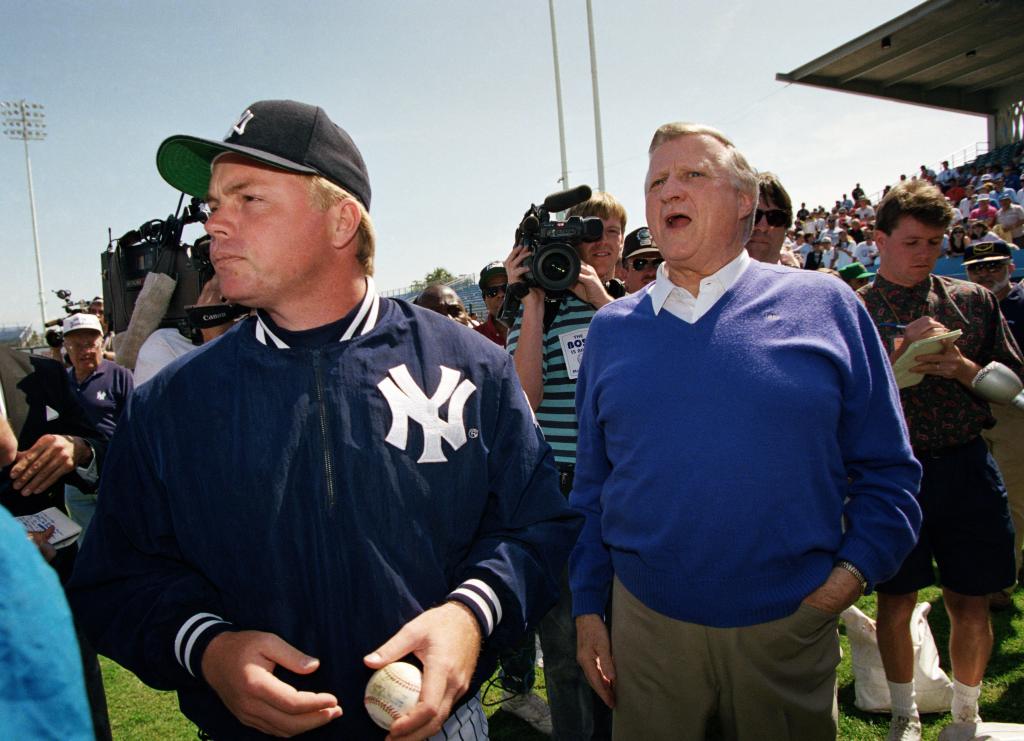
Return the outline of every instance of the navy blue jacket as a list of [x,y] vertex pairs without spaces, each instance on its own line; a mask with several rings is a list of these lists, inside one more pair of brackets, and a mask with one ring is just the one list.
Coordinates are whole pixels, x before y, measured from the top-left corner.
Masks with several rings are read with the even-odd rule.
[[249,319],[216,341],[175,362],[135,392],[112,440],[91,535],[81,551],[70,591],[73,609],[97,648],[155,687],[178,690],[182,711],[216,739],[263,738],[237,722],[201,677],[201,654],[211,639],[224,629],[270,631],[322,662],[314,674],[300,677],[278,669],[278,675],[300,689],[336,693],[345,715],[308,736],[312,738],[380,738],[361,705],[369,673],[361,659],[421,612],[443,602],[460,584],[483,584],[501,605],[485,617],[496,623],[485,642],[470,694],[493,672],[497,650],[513,643],[555,603],[560,575],[580,526],[559,492],[551,451],[539,432],[508,355],[485,338],[443,317],[400,302],[373,297],[374,307],[354,338],[312,349],[282,348],[259,320]]

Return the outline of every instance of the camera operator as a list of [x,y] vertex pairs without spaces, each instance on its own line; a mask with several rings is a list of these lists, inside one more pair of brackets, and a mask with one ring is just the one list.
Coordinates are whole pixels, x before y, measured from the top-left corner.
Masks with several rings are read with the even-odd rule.
[[[91,313],[75,313],[63,321],[64,342],[72,367],[67,373],[71,388],[93,427],[108,440],[112,436],[118,419],[134,387],[131,371],[103,357],[104,335],[99,317]],[[96,505],[96,494],[83,492],[71,483],[65,486],[65,503],[71,518],[83,528],[82,538],[84,538]]]
[[[514,355],[515,368],[544,436],[553,449],[564,495],[571,490],[576,457],[577,423],[573,401],[582,348],[591,319],[599,308],[625,293],[619,281],[611,282],[622,251],[627,216],[624,207],[609,193],[596,193],[588,200],[568,210],[568,216],[600,217],[604,230],[601,240],[581,243],[578,252],[582,263],[578,281],[571,289],[571,294],[553,301],[539,287],[530,289],[508,335],[508,351]],[[610,736],[610,718],[605,715],[603,703],[597,702],[576,660],[576,634],[571,612],[571,597],[564,573],[559,601],[540,623],[539,631],[544,659],[544,669],[555,738],[585,738]],[[519,282],[528,269],[522,265],[530,250],[518,245],[504,262],[510,284]],[[550,321],[552,309],[546,309],[545,304],[558,302]]]
[[[197,344],[174,328],[166,328],[158,329],[149,336],[139,349],[134,370],[134,378],[136,385],[142,385],[173,360],[191,352],[199,346],[219,337],[232,327],[236,319],[233,318],[214,326],[200,328],[201,341]],[[197,306],[212,306],[223,302],[219,279],[215,275],[205,283],[197,299]]]

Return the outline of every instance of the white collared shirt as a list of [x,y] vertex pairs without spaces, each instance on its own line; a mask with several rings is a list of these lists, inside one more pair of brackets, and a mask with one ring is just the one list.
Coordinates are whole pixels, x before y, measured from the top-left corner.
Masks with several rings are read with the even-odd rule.
[[717,271],[701,280],[699,286],[699,292],[696,297],[686,289],[672,283],[667,274],[667,265],[663,263],[659,265],[656,279],[649,293],[656,315],[663,309],[687,323],[694,324],[709,311],[728,289],[732,287],[752,261],[744,248],[735,258]]

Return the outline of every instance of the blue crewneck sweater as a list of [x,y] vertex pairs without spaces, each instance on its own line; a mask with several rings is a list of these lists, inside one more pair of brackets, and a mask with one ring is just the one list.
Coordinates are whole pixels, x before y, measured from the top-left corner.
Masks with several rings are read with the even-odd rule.
[[872,321],[852,291],[831,276],[752,262],[731,288],[693,325],[663,310],[655,315],[648,289],[603,307],[592,322],[576,393],[580,430],[575,485],[569,502],[587,517],[570,563],[575,615],[603,612],[613,574],[648,607],[676,619],[719,627],[751,625],[783,617],[826,580],[837,559],[851,560],[872,584],[893,575],[915,542],[922,517],[915,499],[921,470],[912,454],[889,364]]

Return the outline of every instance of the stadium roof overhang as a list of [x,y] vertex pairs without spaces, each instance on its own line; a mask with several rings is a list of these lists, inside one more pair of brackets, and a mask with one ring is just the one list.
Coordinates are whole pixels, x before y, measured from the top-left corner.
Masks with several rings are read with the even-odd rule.
[[1019,0],[928,0],[900,16],[790,72],[776,74],[777,80],[990,117],[1024,97],[1024,47],[1018,29],[1024,28],[1024,3]]

